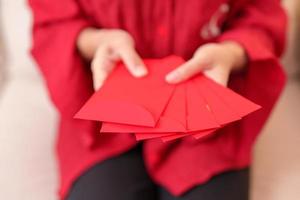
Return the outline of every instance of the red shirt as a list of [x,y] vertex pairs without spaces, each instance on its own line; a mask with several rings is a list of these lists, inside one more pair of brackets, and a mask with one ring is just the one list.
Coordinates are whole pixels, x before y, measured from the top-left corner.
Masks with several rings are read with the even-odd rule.
[[145,142],[143,147],[145,164],[152,179],[158,184],[164,187],[174,195],[180,195],[196,185],[202,184],[210,179],[214,175],[230,169],[238,169],[248,166],[251,160],[251,148],[257,136],[268,116],[284,85],[285,77],[278,60],[283,50],[285,39],[286,16],[280,5],[280,0],[189,0],[145,0],[141,1],[129,0],[29,0],[34,15],[33,38],[33,46],[32,53],[46,81],[52,99],[60,114],[60,122],[57,147],[61,178],[60,195],[62,199],[66,196],[74,180],[82,173],[93,165],[106,159],[121,154],[137,144],[132,135],[126,134],[105,135],[99,134],[99,128],[95,122],[77,120],[73,119],[74,115],[90,96],[93,92],[91,74],[88,64],[81,58],[76,48],[76,39],[80,31],[87,26],[91,26],[99,28],[121,28],[129,32],[135,38],[137,50],[142,57],[158,58],[173,54],[189,59],[193,53],[200,45],[210,42],[219,42],[227,40],[233,40],[240,43],[246,50],[248,54],[249,62],[247,70],[231,76],[229,87],[263,107],[264,108],[239,122],[226,127],[213,136],[204,140],[195,140],[189,137],[163,144],[160,140],[150,140]]

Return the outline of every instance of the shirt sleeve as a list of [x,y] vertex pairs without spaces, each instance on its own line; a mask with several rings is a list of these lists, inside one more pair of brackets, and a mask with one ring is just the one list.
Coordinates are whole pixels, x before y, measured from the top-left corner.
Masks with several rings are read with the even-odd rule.
[[[233,8],[233,15],[226,26],[224,31],[218,39],[218,41],[233,40],[241,44],[245,49],[251,61],[258,60],[262,60],[267,59],[274,56],[279,57],[282,53],[284,49],[285,44],[287,20],[286,15],[281,5],[279,0],[267,0],[263,1],[257,0],[248,0],[248,3],[244,3],[240,5],[237,5]],[[234,11],[235,9],[239,11]]]
[[[70,121],[80,128],[93,130],[93,123],[85,121],[76,121],[73,117],[74,115],[90,96],[93,92],[91,73],[89,69],[77,50],[76,43],[77,37],[82,29],[91,25],[78,4],[76,0],[29,0],[29,6],[31,7],[33,15],[33,30],[32,47],[31,52],[46,82],[50,96],[59,113],[61,118]],[[86,137],[84,141],[90,141]]]
[[241,137],[247,137],[248,142],[252,143],[255,137],[259,132],[263,126],[280,95],[284,87],[286,79],[285,74],[279,60],[284,50],[286,37],[287,18],[279,0],[248,0],[234,8],[233,14],[230,18],[229,22],[225,27],[223,32],[217,39],[218,42],[231,40],[237,42],[243,46],[248,56],[248,65],[246,70],[232,75],[229,86],[239,93],[262,106],[261,110],[247,117],[238,125],[245,134]]

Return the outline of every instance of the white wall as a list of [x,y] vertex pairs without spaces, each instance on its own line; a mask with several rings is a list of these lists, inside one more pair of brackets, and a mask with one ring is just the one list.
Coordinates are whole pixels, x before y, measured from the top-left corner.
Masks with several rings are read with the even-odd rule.
[[0,82],[0,178],[0,199],[15,200],[56,200],[56,193],[57,177],[53,146],[55,137],[56,114],[47,97],[45,88],[37,70],[29,56],[28,51],[30,39],[30,17],[29,12],[25,7],[25,0],[0,0],[1,30],[1,45],[5,44],[5,63],[0,66],[0,76],[5,74],[5,81]]
[[297,0],[285,0],[284,4],[289,13],[289,17],[290,21],[289,26],[289,34],[288,47],[283,62],[289,78],[287,86],[278,104],[263,133],[258,140],[255,152],[253,171],[253,181],[252,200],[300,200],[300,141],[300,109],[299,105],[300,99],[300,81],[295,76],[300,68],[299,59],[299,43],[299,35],[300,30],[299,21],[300,2]]

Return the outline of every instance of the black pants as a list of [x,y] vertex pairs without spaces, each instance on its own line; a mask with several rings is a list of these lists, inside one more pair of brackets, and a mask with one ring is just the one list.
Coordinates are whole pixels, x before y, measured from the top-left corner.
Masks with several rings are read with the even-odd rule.
[[89,170],[78,179],[73,186],[67,199],[68,200],[248,200],[249,169],[227,172],[216,176],[207,183],[193,188],[181,197],[175,197],[165,190],[153,183],[146,172],[141,154],[141,143],[133,149],[117,157],[105,161],[95,166]]

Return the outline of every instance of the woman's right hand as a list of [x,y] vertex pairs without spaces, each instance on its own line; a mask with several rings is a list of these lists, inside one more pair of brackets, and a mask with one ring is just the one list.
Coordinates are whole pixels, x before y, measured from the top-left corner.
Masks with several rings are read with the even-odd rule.
[[116,65],[116,62],[121,61],[123,62],[130,73],[135,77],[144,77],[147,73],[147,69],[135,49],[134,45],[134,41],[132,37],[125,31],[117,29],[99,29],[87,28],[82,31],[79,35],[77,42],[77,46],[82,56],[87,59],[91,61],[91,68],[93,76],[93,84],[95,90],[99,89]]

